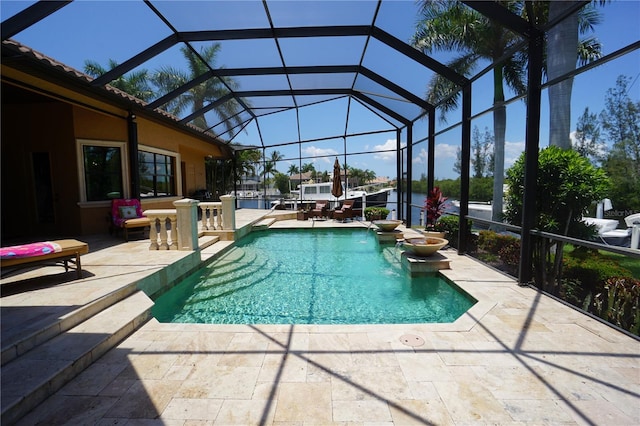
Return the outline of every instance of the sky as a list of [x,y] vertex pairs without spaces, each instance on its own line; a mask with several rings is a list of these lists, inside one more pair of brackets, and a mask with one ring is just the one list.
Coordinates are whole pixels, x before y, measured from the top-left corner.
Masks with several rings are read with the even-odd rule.
[[[32,28],[16,35],[13,39],[81,71],[87,58],[105,65],[110,58],[121,62],[168,35],[169,31],[141,2],[77,0]],[[266,23],[260,3],[239,0],[224,3],[224,13],[216,13],[223,3],[154,1],[160,12],[174,14],[182,29],[193,30],[214,26],[221,29],[237,27],[245,28],[264,27]],[[631,77],[633,84],[628,95],[636,102],[640,100],[640,49],[576,77],[574,81],[572,104],[572,130],[585,107],[598,114],[603,109],[606,91],[614,86],[619,74]],[[350,133],[393,129],[388,124],[359,104],[341,99],[300,109],[301,138],[305,140],[344,133],[345,110],[350,107],[348,129]],[[301,1],[269,1],[275,26],[285,26],[294,19],[306,19],[318,25],[370,23],[371,0],[333,2],[328,16],[322,16],[326,9],[314,9],[313,3]],[[603,45],[603,53],[608,54],[640,39],[640,0],[613,1],[599,9],[603,17],[594,34]],[[348,139],[347,152],[373,152],[377,153],[347,156],[349,166],[375,171],[378,176],[396,177],[396,152],[386,153],[380,151],[396,149],[396,134],[395,130]],[[413,63],[402,62],[381,43],[370,45],[363,63],[393,81],[402,80],[405,88],[423,98],[431,74]],[[313,63],[322,64],[351,64],[360,47],[358,40],[340,41],[338,48],[320,44],[297,44],[295,38],[281,42],[281,48],[292,65]],[[277,164],[278,171],[286,173],[291,164],[300,165],[296,157],[321,157],[302,159],[301,164],[313,162],[317,170],[330,172],[336,155],[343,164],[344,141],[339,139],[275,147],[287,159]],[[265,41],[247,52],[246,46],[237,41],[224,43],[217,64],[228,68],[280,65],[276,50]],[[409,40],[415,29],[417,6],[413,1],[383,1],[376,25],[402,40]],[[507,106],[506,169],[512,164],[524,148],[526,109],[521,100]],[[260,133],[267,144],[297,141],[298,135],[294,112],[263,117],[260,121]],[[459,126],[436,137],[436,178],[456,178],[453,166],[461,138]],[[472,114],[476,115],[490,107],[493,99],[491,74],[487,73],[472,86]],[[150,70],[179,62],[180,52],[176,46],[143,65]],[[426,142],[414,147],[414,180],[426,171]],[[33,2],[3,0],[0,4],[0,16],[3,21]],[[545,90],[542,98],[540,147],[548,146],[548,98]],[[258,129],[253,123],[232,142],[250,145],[259,145]],[[472,126],[484,132],[485,127],[492,130],[492,115],[486,114],[473,119]],[[265,87],[268,77],[263,80],[245,78],[240,81],[243,90]],[[419,120],[413,127],[414,142],[427,136],[427,121]],[[437,121],[436,130],[445,129],[458,120],[457,113],[446,124]],[[449,61],[451,54],[439,53],[431,55],[441,62]],[[201,13],[190,13],[190,5],[195,6]],[[337,85],[345,76],[333,75]],[[114,5],[127,6],[125,13]],[[406,135],[404,131],[400,138],[404,146]],[[267,158],[274,149],[267,149]]]

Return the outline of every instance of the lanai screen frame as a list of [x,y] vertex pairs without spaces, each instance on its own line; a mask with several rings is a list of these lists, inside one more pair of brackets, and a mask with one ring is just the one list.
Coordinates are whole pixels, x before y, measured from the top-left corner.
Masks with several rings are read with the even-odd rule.
[[[360,102],[393,126],[396,133],[397,175],[399,183],[406,176],[406,191],[398,184],[398,216],[411,224],[410,200],[405,194],[411,194],[412,168],[413,127],[417,121],[426,117],[428,121],[428,153],[427,180],[429,190],[434,186],[435,128],[436,112],[439,105],[432,105],[364,66],[361,61],[358,65],[311,67],[268,67],[257,69],[213,69],[176,90],[157,99],[142,108],[152,111],[207,78],[241,75],[296,74],[354,72],[365,76],[420,107],[423,112],[414,117],[406,117],[379,103],[351,86],[340,89],[309,89],[306,93],[292,89],[237,92],[210,104],[201,110],[179,120],[177,125],[187,125],[194,117],[233,97],[242,105],[242,98],[249,96],[294,96],[298,94],[323,94],[348,97],[351,101]],[[462,127],[460,225],[459,254],[466,254],[468,242],[466,238],[469,195],[469,180],[471,141],[471,83],[496,67],[495,63],[469,79],[454,72],[442,64],[375,26],[375,17],[371,25],[276,28],[271,21],[269,29],[196,31],[182,32],[174,30],[173,34],[127,60],[91,83],[94,88],[104,87],[115,78],[123,75],[145,61],[177,43],[186,42],[262,38],[319,37],[358,35],[376,39],[456,83],[462,95],[461,122]],[[540,103],[542,84],[542,61],[545,31],[589,3],[585,1],[579,2],[557,21],[541,28],[513,14],[496,2],[460,1],[521,36],[523,40],[515,49],[526,47],[529,55],[528,85],[525,141],[526,165],[520,265],[518,278],[521,283],[531,282],[532,273],[532,231],[535,220],[535,195],[540,126]],[[2,23],[2,42],[71,3],[66,1],[45,1],[36,3]],[[144,2],[170,27],[170,22],[150,1]],[[259,118],[248,106],[244,105],[252,120]],[[401,133],[406,132],[406,147],[401,146]],[[232,149],[236,133],[225,143]],[[220,143],[219,135],[211,134],[211,138]],[[132,114],[142,106],[133,104]],[[267,147],[262,139],[260,148],[264,151]],[[268,11],[268,0],[263,0],[264,7]],[[302,144],[303,140],[284,142]],[[351,137],[346,133],[335,137]],[[135,134],[129,138],[135,143]],[[378,10],[382,1],[377,2]]]

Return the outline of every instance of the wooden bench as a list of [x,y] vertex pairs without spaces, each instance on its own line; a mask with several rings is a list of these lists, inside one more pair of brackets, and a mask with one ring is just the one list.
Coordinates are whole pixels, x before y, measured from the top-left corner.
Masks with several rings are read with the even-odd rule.
[[49,253],[43,255],[27,257],[6,258],[0,260],[0,266],[4,275],[4,268],[10,268],[16,270],[31,266],[38,264],[60,264],[65,267],[65,272],[69,271],[70,265],[75,265],[78,280],[82,277],[82,272],[80,256],[88,253],[89,249],[87,243],[72,239],[65,239],[63,240],[55,240],[50,242],[57,244],[61,247],[61,251]]

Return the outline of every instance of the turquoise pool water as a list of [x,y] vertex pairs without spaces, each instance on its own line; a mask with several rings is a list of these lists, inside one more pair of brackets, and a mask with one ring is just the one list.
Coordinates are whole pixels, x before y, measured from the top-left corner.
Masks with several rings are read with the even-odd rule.
[[475,300],[439,276],[411,277],[400,265],[401,249],[393,245],[379,245],[374,232],[364,230],[271,230],[251,233],[221,258],[193,274],[157,299],[152,313],[160,322],[246,324],[387,324],[452,322],[472,306]]

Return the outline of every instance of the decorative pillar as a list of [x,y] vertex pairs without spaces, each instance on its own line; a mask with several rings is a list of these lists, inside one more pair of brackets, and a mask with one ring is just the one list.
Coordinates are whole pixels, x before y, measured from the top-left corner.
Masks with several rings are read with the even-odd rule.
[[197,215],[198,201],[192,199],[186,198],[184,199],[173,202],[173,204],[176,208],[177,218],[177,238],[178,250],[198,250],[198,224]]
[[223,230],[236,230],[235,215],[235,197],[230,195],[224,195],[220,197],[222,204]]

